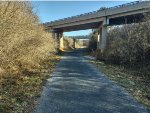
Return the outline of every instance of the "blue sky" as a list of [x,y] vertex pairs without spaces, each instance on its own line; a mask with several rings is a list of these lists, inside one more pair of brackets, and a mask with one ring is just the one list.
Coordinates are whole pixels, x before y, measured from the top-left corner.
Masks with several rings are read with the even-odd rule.
[[[42,23],[47,22],[53,21],[59,19],[60,19],[85,13],[98,10],[99,9],[102,7],[111,7],[126,3],[133,1],[134,0],[129,0],[131,1],[32,1],[32,4],[34,8],[34,10],[38,15]],[[83,30],[81,31],[67,32],[63,34],[67,36],[86,35],[88,34],[92,31],[90,30]]]

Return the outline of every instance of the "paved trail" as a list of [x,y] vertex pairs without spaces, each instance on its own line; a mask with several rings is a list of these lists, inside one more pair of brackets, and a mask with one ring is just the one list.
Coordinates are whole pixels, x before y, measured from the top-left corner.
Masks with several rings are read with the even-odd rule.
[[65,56],[61,61],[55,71],[50,78],[47,83],[39,100],[39,104],[35,113],[147,113],[147,112],[143,106],[138,103],[122,88],[111,81],[100,72],[93,66],[87,63],[87,62],[84,57],[79,54],[81,53],[73,52]]

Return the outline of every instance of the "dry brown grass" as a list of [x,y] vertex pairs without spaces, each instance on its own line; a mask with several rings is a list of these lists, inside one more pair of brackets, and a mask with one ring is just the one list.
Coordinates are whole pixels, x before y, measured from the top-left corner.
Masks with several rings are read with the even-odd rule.
[[0,80],[0,113],[28,113],[34,110],[36,103],[37,98],[39,97],[41,92],[42,88],[46,81],[46,79],[50,77],[49,74],[50,73],[52,72],[60,58],[60,57],[55,55],[50,57],[42,63],[40,64],[44,67],[39,71],[29,72],[26,71],[22,76],[18,75],[6,75],[1,79]]
[[32,6],[27,2],[1,2],[0,7],[0,58],[0,66],[1,70],[5,71],[8,73],[21,73],[20,71],[23,69],[29,69],[40,68],[40,67],[39,63],[47,58],[51,53],[55,52],[56,46],[58,45],[54,42],[56,42],[52,37],[50,33],[45,32],[43,27],[39,25],[38,17],[32,11]]
[[12,2],[8,1],[1,1],[0,4],[0,113],[24,113],[29,111],[31,103],[33,103],[36,97],[39,96],[41,88],[43,81],[47,78],[47,74],[42,74],[46,72],[49,73],[49,69],[53,69],[57,61],[54,55],[56,51],[57,43],[52,37],[50,33],[46,32],[39,22],[37,15],[32,11],[32,7],[29,2],[22,2],[16,1]]
[[92,64],[96,65],[98,69],[100,69],[101,72],[105,74],[108,78],[114,81],[118,84],[125,88],[128,92],[132,94],[135,99],[141,103],[143,103],[146,107],[147,105],[147,107],[150,113],[150,87],[149,80],[147,79],[143,79],[145,78],[141,77],[142,73],[140,73],[137,71],[130,69],[131,70],[118,66],[119,65],[108,64],[104,62],[100,61],[91,61]]

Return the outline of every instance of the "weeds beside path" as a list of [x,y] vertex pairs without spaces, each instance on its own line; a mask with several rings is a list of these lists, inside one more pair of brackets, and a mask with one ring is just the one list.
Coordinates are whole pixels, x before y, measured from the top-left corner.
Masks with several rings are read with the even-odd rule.
[[114,81],[125,88],[126,88],[126,90],[132,94],[134,98],[148,107],[149,112],[150,110],[150,82],[149,84],[148,80],[143,79],[140,75],[139,77],[135,71],[125,69],[115,65],[106,64],[106,63],[99,61],[91,61],[91,63],[95,64],[98,68],[99,69],[107,76],[108,76],[108,78]]
[[29,113],[34,107],[36,103],[36,100],[40,95],[43,84],[45,84],[46,79],[50,77],[49,75],[53,70],[60,59],[60,57],[55,55],[52,56],[54,57],[49,58],[51,59],[44,62],[43,63],[43,69],[37,72],[25,72],[25,74],[20,76],[21,75],[9,75],[5,76],[1,79],[0,80],[0,113]]

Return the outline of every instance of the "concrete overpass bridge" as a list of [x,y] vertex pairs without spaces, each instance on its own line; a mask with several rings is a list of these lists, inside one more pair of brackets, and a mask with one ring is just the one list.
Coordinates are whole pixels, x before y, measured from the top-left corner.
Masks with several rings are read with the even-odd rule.
[[[146,12],[149,12],[150,6],[150,1],[135,1],[137,2],[133,2],[125,4],[124,4],[117,6],[108,8],[104,8],[96,11],[83,14],[66,18],[50,22],[46,23],[44,23],[44,25],[46,28],[46,30],[52,32],[54,37],[57,37],[62,43],[63,37],[63,32],[74,31],[80,30],[93,29],[97,28],[100,31],[98,37],[98,43],[97,47],[102,51],[105,49],[107,40],[107,26],[120,25],[125,24],[136,23],[142,20]],[[63,44],[60,43],[60,48]]]

